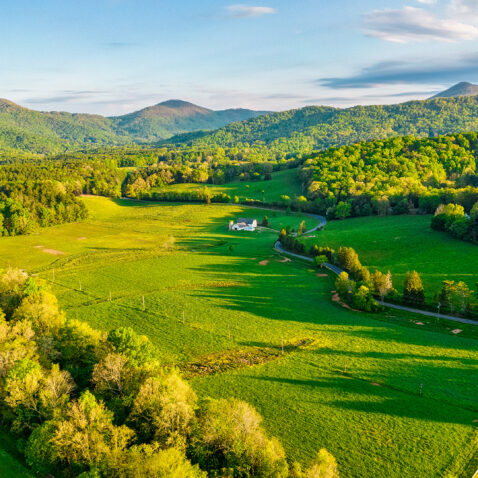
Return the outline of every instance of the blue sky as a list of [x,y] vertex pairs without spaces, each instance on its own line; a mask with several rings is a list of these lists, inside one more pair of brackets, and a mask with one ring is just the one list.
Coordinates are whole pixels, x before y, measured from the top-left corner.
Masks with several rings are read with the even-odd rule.
[[0,20],[0,95],[32,109],[96,113],[108,115],[122,114],[172,98],[182,99],[215,109],[234,107],[275,110],[295,108],[313,104],[344,106],[359,104],[393,103],[415,98],[424,98],[459,81],[478,82],[478,0],[393,0],[389,1],[361,0],[253,0],[251,4],[233,0],[19,0],[12,2],[2,0]]

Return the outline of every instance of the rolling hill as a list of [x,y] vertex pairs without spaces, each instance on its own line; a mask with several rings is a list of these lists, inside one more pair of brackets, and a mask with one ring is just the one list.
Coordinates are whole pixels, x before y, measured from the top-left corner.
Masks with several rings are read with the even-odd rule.
[[208,146],[231,146],[238,143],[261,144],[289,153],[298,152],[307,152],[364,141],[400,136],[411,135],[422,137],[458,132],[478,130],[478,96],[463,96],[461,97],[441,98],[390,105],[357,106],[343,109],[319,106],[311,106],[299,109],[265,115],[240,122],[233,123],[213,132],[202,132],[178,135],[165,142],[179,145]]
[[0,99],[0,151],[19,150],[47,154],[91,146],[110,145],[121,145],[136,142],[158,141],[179,133],[198,130],[213,130],[235,121],[241,121],[262,114],[262,112],[242,109],[234,109],[215,111],[177,100],[172,100],[126,115],[114,117],[104,117],[99,115],[77,114],[62,112],[39,112],[22,107],[8,100]]

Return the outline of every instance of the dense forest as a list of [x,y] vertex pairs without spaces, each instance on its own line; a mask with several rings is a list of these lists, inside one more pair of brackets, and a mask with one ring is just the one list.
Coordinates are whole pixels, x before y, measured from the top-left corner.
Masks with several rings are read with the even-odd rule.
[[415,137],[402,137],[328,149],[307,159],[302,166],[301,175],[308,188],[308,200],[316,202],[323,213],[327,212],[331,218],[376,214],[402,214],[412,212],[434,213],[439,204],[460,203],[468,213],[478,200],[478,177],[476,173],[476,159],[478,152],[478,133],[466,133],[422,139]]
[[269,436],[261,423],[261,417],[251,405],[235,399],[199,399],[192,388],[173,367],[164,365],[157,360],[154,348],[147,337],[138,335],[130,328],[119,328],[103,333],[78,320],[69,320],[59,308],[56,297],[21,270],[9,269],[0,274],[0,405],[3,427],[8,427],[17,440],[18,447],[34,474],[41,476],[96,478],[106,477],[129,478],[155,477],[200,478],[212,477],[339,478],[336,461],[325,449],[321,449],[306,469],[287,460],[283,447],[277,439]]
[[314,150],[322,150],[331,147],[378,139],[409,135],[424,137],[456,132],[478,130],[478,95],[469,97],[443,98],[384,106],[360,106],[344,109],[314,106],[266,115],[238,123],[234,123],[211,133],[195,133],[180,135],[172,138],[166,142],[178,145],[237,147],[265,145],[273,149],[287,153],[308,153]]

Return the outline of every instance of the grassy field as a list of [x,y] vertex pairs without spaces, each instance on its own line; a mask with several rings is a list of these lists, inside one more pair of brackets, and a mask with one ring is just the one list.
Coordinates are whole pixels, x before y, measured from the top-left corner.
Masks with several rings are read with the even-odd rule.
[[[299,168],[272,173],[272,179],[267,181],[246,181],[248,182],[236,181],[221,185],[206,185],[212,194],[223,192],[233,197],[237,196],[239,200],[250,199],[261,200],[267,202],[279,201],[281,195],[287,195],[292,199],[303,194],[301,183],[298,176]],[[164,191],[187,192],[199,190],[206,186],[203,184],[174,184],[169,186],[153,189],[157,191]]]
[[[317,270],[296,262],[288,262],[271,251],[276,232],[228,232],[228,220],[240,216],[261,218],[266,213],[275,229],[288,224],[295,228],[303,218],[231,205],[167,205],[89,197],[84,199],[92,215],[88,221],[46,229],[35,235],[0,240],[0,266],[18,265],[48,282],[70,317],[78,318],[104,330],[126,324],[149,336],[165,364],[199,361],[206,355],[257,347],[262,348],[307,341],[307,345],[266,364],[192,379],[199,396],[235,396],[253,403],[263,415],[267,429],[281,439],[291,458],[307,462],[320,447],[326,447],[337,457],[343,477],[439,477],[476,433],[478,382],[475,375],[478,362],[478,341],[439,329],[422,329],[396,313],[380,318],[347,310],[331,301],[332,278],[317,276]],[[423,397],[418,396],[419,385],[423,383]],[[142,311],[142,295],[145,299],[146,311]],[[315,221],[307,219],[308,227]]]
[[329,245],[337,249],[341,246],[353,247],[358,253],[362,263],[371,269],[378,269],[384,272],[391,270],[394,280],[394,286],[401,291],[407,271],[416,270],[420,273],[428,299],[432,300],[435,293],[440,290],[443,280],[461,280],[468,284],[475,291],[478,280],[478,247],[474,244],[458,240],[443,232],[434,231],[430,227],[430,216],[391,216],[387,217],[369,217],[348,219],[343,221],[331,221],[324,230],[318,233],[316,238],[308,239],[308,243],[317,243],[321,245]]

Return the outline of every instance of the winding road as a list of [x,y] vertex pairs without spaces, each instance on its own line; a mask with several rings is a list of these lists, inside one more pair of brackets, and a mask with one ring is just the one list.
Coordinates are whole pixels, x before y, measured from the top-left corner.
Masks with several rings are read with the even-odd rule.
[[[432,312],[399,305],[379,300],[378,303],[383,306],[389,308],[426,316],[433,317],[440,319],[444,319],[456,322],[478,326],[478,321]],[[315,262],[313,258],[290,252],[284,249],[278,240],[274,245],[274,248],[277,252],[311,263]],[[327,223],[326,219],[322,216],[311,214],[306,214],[318,220],[319,224],[314,228],[304,232],[304,235],[314,232],[319,229],[323,228]],[[329,263],[325,263],[321,266],[327,269],[338,275],[345,271],[337,266]]]

